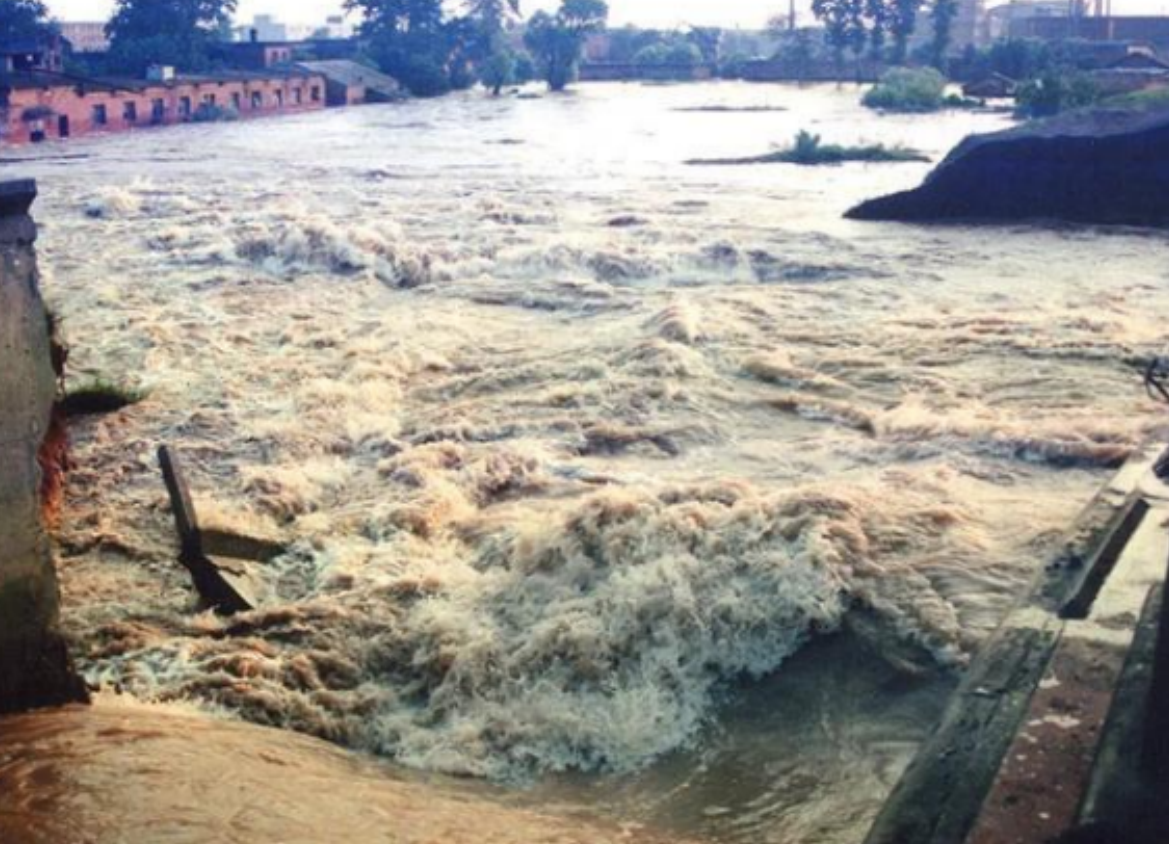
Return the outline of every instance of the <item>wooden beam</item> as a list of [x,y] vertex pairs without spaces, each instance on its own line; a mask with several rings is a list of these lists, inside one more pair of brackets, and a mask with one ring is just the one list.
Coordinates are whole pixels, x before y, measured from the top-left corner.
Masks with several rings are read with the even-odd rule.
[[969,837],[1013,741],[1066,631],[1065,611],[1086,614],[1120,554],[1148,511],[1137,493],[1139,482],[1164,449],[1161,445],[1139,449],[1109,485],[1097,495],[1076,520],[1061,552],[1039,572],[1028,594],[1007,616],[1003,623],[980,650],[950,702],[940,724],[903,775],[866,838],[866,844],[964,844]]
[[220,613],[228,615],[255,609],[255,602],[244,588],[234,582],[238,576],[228,566],[217,564],[204,553],[202,537],[194,504],[177,454],[166,445],[159,448],[158,456],[174,514],[181,545],[180,561],[190,572],[195,588],[205,603]]

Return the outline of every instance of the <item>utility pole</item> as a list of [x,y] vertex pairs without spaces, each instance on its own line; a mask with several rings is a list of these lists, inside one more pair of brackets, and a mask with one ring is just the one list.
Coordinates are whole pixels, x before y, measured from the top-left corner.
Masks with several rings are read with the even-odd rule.
[[793,32],[796,30],[797,26],[796,0],[789,0],[789,30]]

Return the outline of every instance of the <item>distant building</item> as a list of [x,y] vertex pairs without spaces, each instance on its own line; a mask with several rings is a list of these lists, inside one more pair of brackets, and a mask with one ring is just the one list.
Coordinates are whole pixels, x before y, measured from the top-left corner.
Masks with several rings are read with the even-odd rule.
[[106,34],[106,22],[66,22],[59,25],[62,36],[71,46],[75,53],[100,53],[108,51],[110,44],[109,38]]
[[1025,37],[1017,33],[1032,19],[1066,19],[1083,8],[1073,0],[1012,0],[1004,4],[996,6],[986,13],[986,26],[987,38],[990,42],[1011,38]]
[[956,52],[963,50],[969,46],[983,46],[986,41],[986,30],[984,25],[986,0],[959,0],[957,12],[952,25],[951,49]]
[[214,56],[233,69],[254,71],[263,70],[290,64],[294,61],[296,49],[300,46],[297,42],[280,41],[270,42],[258,40],[251,40],[242,42],[224,42],[213,45],[212,52]]
[[325,60],[298,63],[297,67],[310,73],[322,76],[326,81],[326,103],[331,107],[395,101],[404,95],[399,83],[391,77],[350,60]]
[[21,144],[102,132],[116,132],[195,121],[229,109],[242,119],[325,108],[325,79],[305,70],[271,71],[251,73],[228,72],[199,76],[171,76],[161,72],[156,80],[94,79],[35,69],[14,71],[0,75],[0,144]]
[[329,38],[338,39],[346,39],[351,38],[354,34],[355,30],[354,26],[348,23],[343,15],[335,15],[327,17],[324,29],[327,33]]
[[584,62],[603,62],[609,59],[611,51],[612,39],[608,32],[591,33],[586,38],[582,54]]
[[278,21],[272,14],[255,15],[252,24],[247,28],[248,36],[243,40],[250,41],[273,42],[282,42],[289,41],[290,37],[286,25]]
[[1003,99],[1015,96],[1019,84],[1014,80],[1001,74],[994,73],[983,79],[963,85],[963,94],[968,97],[980,99]]
[[1151,50],[1139,48],[1132,48],[1125,56],[1110,64],[1107,69],[1111,71],[1127,71],[1146,72],[1162,74],[1169,73],[1169,64],[1157,56]]
[[0,40],[0,74],[10,74],[16,72],[25,72],[37,70],[59,72],[63,67],[63,43],[61,37],[54,36],[46,38],[34,39]]
[[1153,88],[1169,88],[1169,64],[1160,58],[1150,48],[1128,46],[1127,53],[1095,70],[1092,74],[1098,88],[1106,94],[1121,94]]
[[1148,44],[1164,49],[1169,48],[1169,16],[1093,17],[1066,16],[1062,17],[1038,17],[1023,20],[1011,28],[1011,38],[1032,38],[1051,41],[1072,40]]

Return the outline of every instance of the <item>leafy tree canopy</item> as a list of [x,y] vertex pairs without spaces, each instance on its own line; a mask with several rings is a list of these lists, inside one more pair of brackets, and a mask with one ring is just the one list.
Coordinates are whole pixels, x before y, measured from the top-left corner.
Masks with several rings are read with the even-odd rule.
[[119,72],[142,74],[150,64],[172,65],[184,71],[204,70],[210,64],[209,49],[236,10],[237,0],[117,0],[117,8],[106,29],[111,41],[109,67]]
[[525,36],[525,43],[539,64],[543,76],[552,91],[561,91],[575,78],[578,64],[582,54],[585,40],[589,34],[603,30],[608,16],[608,5],[602,0],[563,0],[559,9],[555,14],[539,11],[529,20]]
[[42,0],[0,0],[0,41],[14,41],[40,38],[56,33],[56,25],[50,21],[48,9]]

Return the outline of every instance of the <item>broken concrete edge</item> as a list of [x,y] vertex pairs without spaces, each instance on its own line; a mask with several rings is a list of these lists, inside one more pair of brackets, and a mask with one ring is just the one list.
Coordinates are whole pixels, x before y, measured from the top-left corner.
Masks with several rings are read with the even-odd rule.
[[1009,614],[979,652],[955,692],[937,728],[920,749],[887,800],[865,840],[867,844],[964,844],[968,839],[1013,740],[1062,637],[1067,622],[1059,616],[1084,583],[1084,566],[1104,555],[1103,546],[1110,545],[1119,521],[1125,519],[1144,473],[1165,451],[1163,444],[1150,442],[1137,449],[1111,482],[1080,513],[1055,559],[1041,568],[1026,596]]
[[0,714],[89,700],[86,686],[74,669],[58,627],[59,590],[44,518],[42,454],[51,431],[50,420],[56,389],[48,320],[40,293],[35,251],[36,225],[28,213],[37,194],[35,181],[23,180],[0,183],[0,348],[5,349],[5,366],[0,374]]
[[27,179],[0,182],[0,217],[9,217],[27,215],[38,194],[37,186],[35,180]]

